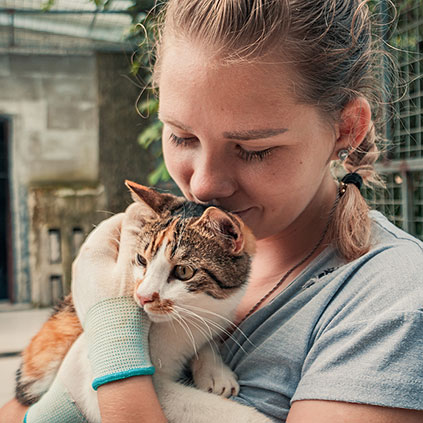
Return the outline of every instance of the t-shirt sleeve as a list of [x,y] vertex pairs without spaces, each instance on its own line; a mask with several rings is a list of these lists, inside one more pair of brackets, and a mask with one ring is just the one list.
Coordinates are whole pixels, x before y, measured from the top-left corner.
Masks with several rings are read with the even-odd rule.
[[302,377],[291,402],[299,400],[314,399],[330,400],[369,404],[392,407],[423,409],[423,310],[417,310],[413,312],[388,312],[380,314],[374,318],[357,321],[341,323],[321,333],[310,349],[303,367]]

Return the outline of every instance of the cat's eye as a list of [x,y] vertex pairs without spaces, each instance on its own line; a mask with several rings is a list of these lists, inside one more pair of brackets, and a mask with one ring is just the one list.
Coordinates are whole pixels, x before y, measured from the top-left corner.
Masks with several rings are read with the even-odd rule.
[[146,266],[147,262],[146,260],[141,254],[137,253],[136,256],[136,263],[141,266]]
[[192,267],[188,265],[178,265],[174,267],[174,273],[175,277],[183,281],[191,279],[194,275],[196,270]]

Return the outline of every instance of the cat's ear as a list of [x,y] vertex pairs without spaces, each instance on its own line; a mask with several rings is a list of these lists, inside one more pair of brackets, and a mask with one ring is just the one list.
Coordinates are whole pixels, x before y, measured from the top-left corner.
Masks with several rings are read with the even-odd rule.
[[194,224],[207,229],[217,235],[222,237],[223,241],[229,246],[231,253],[236,255],[242,252],[246,252],[251,255],[253,255],[255,251],[255,239],[252,233],[244,223],[236,215],[229,214],[222,210],[215,207],[208,207],[199,220]]
[[149,188],[126,179],[125,184],[130,190],[132,199],[137,203],[141,203],[144,207],[143,206],[143,210],[149,217],[156,218],[158,217],[157,209],[159,202],[159,198],[160,194],[153,190]]
[[158,217],[170,211],[172,209],[179,206],[183,199],[182,199],[171,194],[160,193],[153,189],[128,180],[126,180],[125,184],[131,192],[131,196],[135,202],[143,204],[145,206],[145,210],[151,214],[151,217]]

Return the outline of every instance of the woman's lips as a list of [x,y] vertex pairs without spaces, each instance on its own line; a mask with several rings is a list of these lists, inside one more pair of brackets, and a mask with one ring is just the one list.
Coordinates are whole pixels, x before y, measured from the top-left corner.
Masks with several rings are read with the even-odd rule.
[[251,207],[244,209],[231,212],[233,213],[240,217],[240,218],[244,220],[245,218],[252,209],[252,207]]

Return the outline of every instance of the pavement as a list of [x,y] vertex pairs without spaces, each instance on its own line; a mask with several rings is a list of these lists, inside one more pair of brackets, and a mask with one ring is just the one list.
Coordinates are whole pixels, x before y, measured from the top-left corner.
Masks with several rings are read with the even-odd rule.
[[51,313],[51,308],[46,308],[36,309],[32,308],[28,305],[12,305],[9,303],[0,303],[0,407],[14,397],[15,381],[15,375],[20,363],[20,352],[27,346],[31,339],[41,327]]

